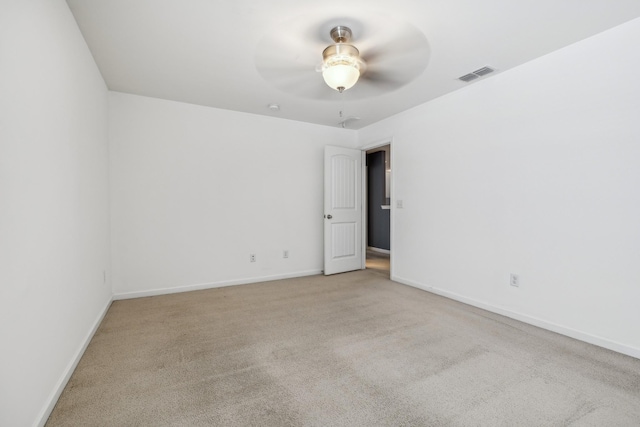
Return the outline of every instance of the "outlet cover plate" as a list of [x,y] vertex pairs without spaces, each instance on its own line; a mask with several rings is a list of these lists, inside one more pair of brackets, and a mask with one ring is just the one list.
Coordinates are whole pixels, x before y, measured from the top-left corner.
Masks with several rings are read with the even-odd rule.
[[510,285],[514,287],[519,287],[520,285],[520,280],[518,275],[513,273],[511,273],[510,276]]

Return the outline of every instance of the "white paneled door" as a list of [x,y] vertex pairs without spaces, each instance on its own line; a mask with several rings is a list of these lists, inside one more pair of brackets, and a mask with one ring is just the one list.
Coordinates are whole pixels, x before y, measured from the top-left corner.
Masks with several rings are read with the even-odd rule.
[[325,146],[324,198],[324,274],[327,275],[361,269],[363,264],[362,239],[362,152],[358,150],[331,146]]

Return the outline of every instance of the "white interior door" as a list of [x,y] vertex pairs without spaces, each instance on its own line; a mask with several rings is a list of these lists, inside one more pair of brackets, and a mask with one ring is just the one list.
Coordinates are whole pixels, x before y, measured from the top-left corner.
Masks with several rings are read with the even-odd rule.
[[361,269],[363,264],[362,243],[362,152],[358,150],[331,146],[325,146],[324,199],[324,274],[327,275]]

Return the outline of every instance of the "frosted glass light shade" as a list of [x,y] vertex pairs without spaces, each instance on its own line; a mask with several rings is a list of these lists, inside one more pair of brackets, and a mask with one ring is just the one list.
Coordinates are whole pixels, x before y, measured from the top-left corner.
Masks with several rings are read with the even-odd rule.
[[355,65],[340,63],[327,66],[322,73],[324,80],[328,86],[336,90],[341,91],[346,90],[354,86],[358,80],[360,75],[359,69]]

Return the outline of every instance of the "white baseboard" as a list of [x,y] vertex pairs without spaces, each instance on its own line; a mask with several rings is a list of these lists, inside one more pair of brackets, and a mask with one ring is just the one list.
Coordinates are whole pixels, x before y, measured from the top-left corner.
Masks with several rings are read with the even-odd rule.
[[640,359],[640,349],[623,344],[560,325],[541,319],[520,313],[515,312],[451,292],[395,276],[391,276],[391,280],[454,300],[523,322],[538,327],[598,346],[623,354]]
[[142,291],[118,293],[114,294],[113,300],[121,300],[178,293],[193,291],[240,285],[270,281],[308,276],[321,274],[323,270],[309,270],[299,272],[277,275],[248,278],[200,284],[181,286],[169,288],[164,288]]
[[367,245],[367,250],[371,250],[371,251],[385,254],[389,254],[392,252],[389,250],[384,249],[368,246]]
[[113,301],[113,298],[110,298],[103,309],[94,322],[91,328],[85,337],[75,355],[66,368],[49,398],[45,406],[36,420],[36,426],[41,427],[45,425],[59,398],[87,348],[95,333],[100,325]]

